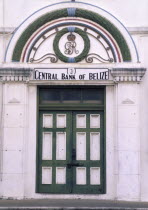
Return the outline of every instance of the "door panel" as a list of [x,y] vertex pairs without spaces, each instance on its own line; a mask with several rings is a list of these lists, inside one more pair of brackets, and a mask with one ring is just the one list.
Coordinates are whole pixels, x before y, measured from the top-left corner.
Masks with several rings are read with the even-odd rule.
[[[75,166],[73,168],[73,183],[72,192],[75,193],[82,193],[84,194],[89,193],[97,193],[103,192],[103,181],[100,181],[104,178],[102,177],[103,171],[103,146],[104,148],[103,141],[103,112],[93,111],[86,111],[84,112],[80,111],[76,111],[74,112],[73,113],[73,148],[76,149],[76,157],[75,161],[73,158],[73,161],[76,165],[79,164],[83,167]],[[83,115],[84,122],[80,124],[82,125],[83,123],[83,126],[78,126],[78,121]]]
[[38,158],[38,175],[39,179],[38,188],[40,192],[55,193],[62,193],[64,190],[64,193],[71,193],[71,171],[67,169],[67,165],[71,160],[71,155],[70,151],[71,146],[70,143],[71,127],[69,126],[71,122],[71,112],[51,111],[53,112],[46,111],[42,112],[41,110],[40,114],[39,133]]
[[67,193],[94,194],[103,193],[104,187],[104,161],[103,120],[103,111],[44,111],[40,111],[39,132],[38,157],[38,191],[48,193]]

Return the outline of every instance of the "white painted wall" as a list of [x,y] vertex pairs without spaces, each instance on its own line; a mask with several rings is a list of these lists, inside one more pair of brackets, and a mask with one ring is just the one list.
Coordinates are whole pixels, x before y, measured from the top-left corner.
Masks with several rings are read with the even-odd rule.
[[[116,17],[128,27],[144,27],[148,26],[147,20],[148,18],[147,9],[148,11],[148,4],[147,0],[141,0],[139,5],[137,1],[135,4],[135,0],[126,0],[124,1],[120,0],[116,0],[112,1],[108,0],[100,1],[102,0],[94,0],[92,3],[92,0],[76,0],[76,2],[83,2],[91,4],[94,4],[108,11]],[[60,1],[58,0],[38,0],[34,1],[24,0],[14,0],[13,2],[10,0],[1,0],[0,3],[0,11],[3,11],[3,7],[4,9],[4,19],[5,27],[17,27],[24,19],[37,10],[48,5],[57,3]],[[1,22],[0,23],[0,27],[3,27],[3,17],[2,19],[0,18]],[[3,12],[0,12],[1,16],[3,15]],[[65,2],[69,2],[69,0],[65,0]]]
[[[140,178],[141,186],[141,199],[144,200],[148,200],[148,183],[147,181],[148,173],[148,132],[147,125],[148,127],[148,72],[147,72],[140,86],[140,127],[141,133],[140,131],[141,149],[141,157],[140,155],[141,160],[141,164],[140,168],[141,172],[141,180]],[[148,61],[147,57],[148,53],[148,36],[144,35],[145,36],[141,35],[140,38],[139,42],[141,47],[140,50],[141,58],[141,62],[145,63],[145,64],[148,69]]]
[[118,117],[117,118],[117,152],[118,166],[117,175],[118,173],[117,197],[118,199],[133,200],[138,200],[140,196],[140,140],[139,131],[140,133],[139,126],[139,84],[134,84],[122,83],[118,85],[117,89],[118,93],[118,97],[117,101],[118,105],[117,110]]
[[23,191],[24,183],[24,164],[23,160],[24,148],[24,140],[25,142],[24,136],[26,124],[26,119],[25,121],[26,115],[25,111],[26,103],[26,87],[24,84],[16,83],[18,84],[12,83],[10,84],[3,84],[3,136],[2,140],[3,144],[3,149],[2,153],[3,157],[2,172],[2,193],[3,197],[17,197],[23,197],[24,189]]

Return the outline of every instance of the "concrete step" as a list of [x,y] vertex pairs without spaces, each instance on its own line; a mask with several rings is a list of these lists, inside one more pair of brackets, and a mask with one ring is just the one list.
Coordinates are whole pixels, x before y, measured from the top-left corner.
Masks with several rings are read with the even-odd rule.
[[107,210],[132,210],[130,209],[137,210],[148,210],[148,202],[135,202],[121,201],[101,200],[81,199],[35,199],[15,200],[6,200],[2,199],[1,201],[0,199],[0,210],[49,210],[98,210],[102,209]]
[[148,210],[148,208],[133,208],[131,207],[132,208],[120,207],[93,207],[95,208],[87,207],[89,208],[83,207],[0,207],[0,210]]
[[148,210],[148,208],[128,208],[124,207],[126,208],[122,207],[121,208],[119,207],[98,207],[94,208],[88,207],[89,208],[83,207],[85,208],[81,207],[75,207],[77,208],[73,207],[75,208],[69,207],[0,207],[0,210]]

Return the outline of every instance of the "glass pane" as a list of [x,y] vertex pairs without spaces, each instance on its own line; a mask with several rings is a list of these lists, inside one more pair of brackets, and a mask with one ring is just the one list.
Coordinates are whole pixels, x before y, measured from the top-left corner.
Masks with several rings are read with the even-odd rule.
[[104,93],[103,89],[95,89],[91,88],[93,89],[89,89],[85,88],[87,89],[83,89],[82,94],[82,99],[84,103],[96,103],[103,104],[104,98]]
[[54,88],[56,89],[50,88],[41,89],[39,94],[40,104],[55,103],[92,103],[103,104],[104,102],[104,89],[92,88],[79,88],[75,87],[77,88]]
[[40,90],[40,102],[43,103],[50,103],[48,102],[52,103],[56,103],[60,101],[61,94],[59,90],[60,89],[44,89]]
[[81,97],[81,90],[79,89],[64,89],[62,92],[63,103],[75,103],[73,102],[77,103],[80,103]]

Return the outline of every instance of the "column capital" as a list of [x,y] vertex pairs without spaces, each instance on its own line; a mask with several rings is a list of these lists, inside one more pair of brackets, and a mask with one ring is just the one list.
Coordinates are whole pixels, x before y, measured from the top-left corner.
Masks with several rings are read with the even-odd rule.
[[110,72],[113,78],[114,82],[118,82],[116,83],[123,82],[140,82],[145,74],[146,70],[146,68],[112,68]]
[[0,68],[0,81],[5,82],[9,81],[22,82],[26,82],[30,80],[30,78],[32,70],[31,68]]

